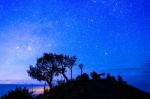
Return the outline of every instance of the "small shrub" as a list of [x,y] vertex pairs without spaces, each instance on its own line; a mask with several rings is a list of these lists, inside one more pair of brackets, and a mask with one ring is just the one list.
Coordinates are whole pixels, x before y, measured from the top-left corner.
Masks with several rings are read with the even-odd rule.
[[91,74],[92,80],[100,80],[100,79],[99,75],[95,72],[92,72]]
[[81,76],[77,76],[76,80],[79,81],[89,81],[89,75],[86,73],[82,74]]

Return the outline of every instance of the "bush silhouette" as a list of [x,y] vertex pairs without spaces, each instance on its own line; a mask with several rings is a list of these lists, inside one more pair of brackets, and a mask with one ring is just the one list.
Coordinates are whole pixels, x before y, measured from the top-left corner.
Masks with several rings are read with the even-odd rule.
[[81,76],[77,76],[76,80],[79,81],[83,82],[81,81],[85,82],[83,81],[88,81],[89,79],[89,75],[87,73],[83,73]]
[[29,92],[29,90],[25,88],[21,89],[22,88],[16,88],[16,89],[9,92],[1,97],[1,99],[34,99],[32,96],[32,92]]
[[92,72],[91,74],[92,80],[100,80],[100,79],[99,75],[95,72]]

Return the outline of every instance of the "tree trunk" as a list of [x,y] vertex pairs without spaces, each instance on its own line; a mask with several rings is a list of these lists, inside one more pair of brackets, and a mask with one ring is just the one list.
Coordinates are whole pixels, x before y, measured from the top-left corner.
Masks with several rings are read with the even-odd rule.
[[65,68],[62,64],[62,68],[61,72],[63,76],[67,82],[69,81],[66,75],[65,74]]
[[81,76],[83,74],[83,70],[81,68]]
[[62,74],[67,82],[69,81],[67,77],[63,72]]
[[72,67],[71,69],[71,81],[72,79]]
[[48,85],[51,90],[52,87],[52,83],[49,81],[47,81]]
[[50,89],[52,88],[52,85],[53,75],[51,74],[50,78],[46,80],[48,84]]

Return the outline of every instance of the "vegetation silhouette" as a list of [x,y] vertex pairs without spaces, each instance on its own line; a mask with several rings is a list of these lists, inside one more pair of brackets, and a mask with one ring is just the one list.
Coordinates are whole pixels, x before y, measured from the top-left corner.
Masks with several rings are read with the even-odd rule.
[[68,64],[69,62],[68,66],[71,72],[71,81],[73,79],[72,75],[73,77],[72,73],[73,71],[73,67],[75,64],[77,59],[76,56],[72,56],[74,57],[69,57],[68,60]]
[[74,56],[69,56],[61,54],[48,53],[44,53],[44,55],[42,57],[38,58],[35,66],[31,65],[29,69],[28,71],[27,69],[27,73],[30,74],[28,75],[34,79],[36,79],[40,81],[46,81],[51,89],[52,87],[52,81],[54,76],[59,76],[60,74],[63,75],[63,76],[68,83],[69,80],[65,73],[67,68],[70,69],[71,73],[71,80],[72,78],[72,69],[75,64],[77,58]]
[[[31,77],[40,81],[46,81],[50,88],[50,90],[45,89],[43,94],[41,94],[35,97],[26,89],[16,89],[1,97],[1,99],[150,99],[150,94],[140,90],[127,84],[122,78],[121,76],[118,76],[117,79],[115,77],[108,73],[107,74],[103,73],[98,73],[94,72],[90,73],[90,77],[87,73],[83,73],[83,64],[78,65],[80,70],[81,70],[81,74],[79,74],[74,80],[73,78],[72,71],[77,59],[75,56],[69,56],[61,54],[47,53],[46,52],[43,56],[38,59],[37,58],[37,62],[35,66],[30,66],[28,71],[27,69],[27,71],[30,77]],[[59,75],[63,75],[65,82],[60,83],[55,86],[52,87],[52,82],[54,77]],[[71,73],[71,76],[69,80],[65,73],[69,69]],[[105,77],[100,77],[103,76]]]
[[100,79],[99,75],[95,72],[92,72],[91,74],[92,80],[100,80]]
[[79,64],[79,68],[81,72],[81,76],[83,73],[83,67],[84,65],[83,64]]
[[34,99],[33,94],[32,96],[32,92],[29,92],[29,90],[25,88],[16,88],[16,89],[9,92],[1,97],[0,99]]
[[87,73],[83,73],[82,75],[77,76],[76,80],[80,82],[84,82],[89,81],[89,77]]
[[34,66],[31,65],[29,69],[30,70],[27,70],[28,73],[30,77],[33,77],[31,78],[36,79],[40,81],[46,81],[51,89],[52,87],[52,80],[56,70],[57,70],[57,67],[55,65],[55,55],[53,54],[49,54],[45,53],[43,56],[43,57],[37,59],[36,65]]
[[91,75],[91,80],[89,76],[89,75],[85,73],[82,75],[77,76],[75,80],[72,80],[66,83],[62,84],[58,86],[56,86],[49,91],[49,94],[44,94],[37,97],[37,99],[150,99],[150,94],[133,87],[123,82],[125,81],[121,80],[120,79],[121,75],[116,81],[115,77],[109,74],[105,77],[107,78],[101,78],[100,79],[99,74],[95,73],[97,72],[92,72]]

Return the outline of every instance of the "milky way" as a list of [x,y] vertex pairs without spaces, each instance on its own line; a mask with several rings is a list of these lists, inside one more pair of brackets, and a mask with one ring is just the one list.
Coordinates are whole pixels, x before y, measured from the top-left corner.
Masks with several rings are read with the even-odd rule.
[[[125,80],[130,83],[140,88],[147,89],[140,84],[148,85],[150,81],[145,82],[149,77],[150,67],[145,65],[145,63],[150,62],[150,19],[150,4],[149,0],[0,0],[0,56],[1,54],[0,63],[0,80],[30,80],[26,72],[30,64],[35,64],[37,58],[41,56],[44,52],[48,52],[61,53],[71,55],[75,55],[79,58],[77,64],[81,63],[85,64],[84,71],[89,73],[90,71],[105,72],[109,72],[115,75],[122,75]],[[74,69],[74,75],[80,74],[77,65]]]

